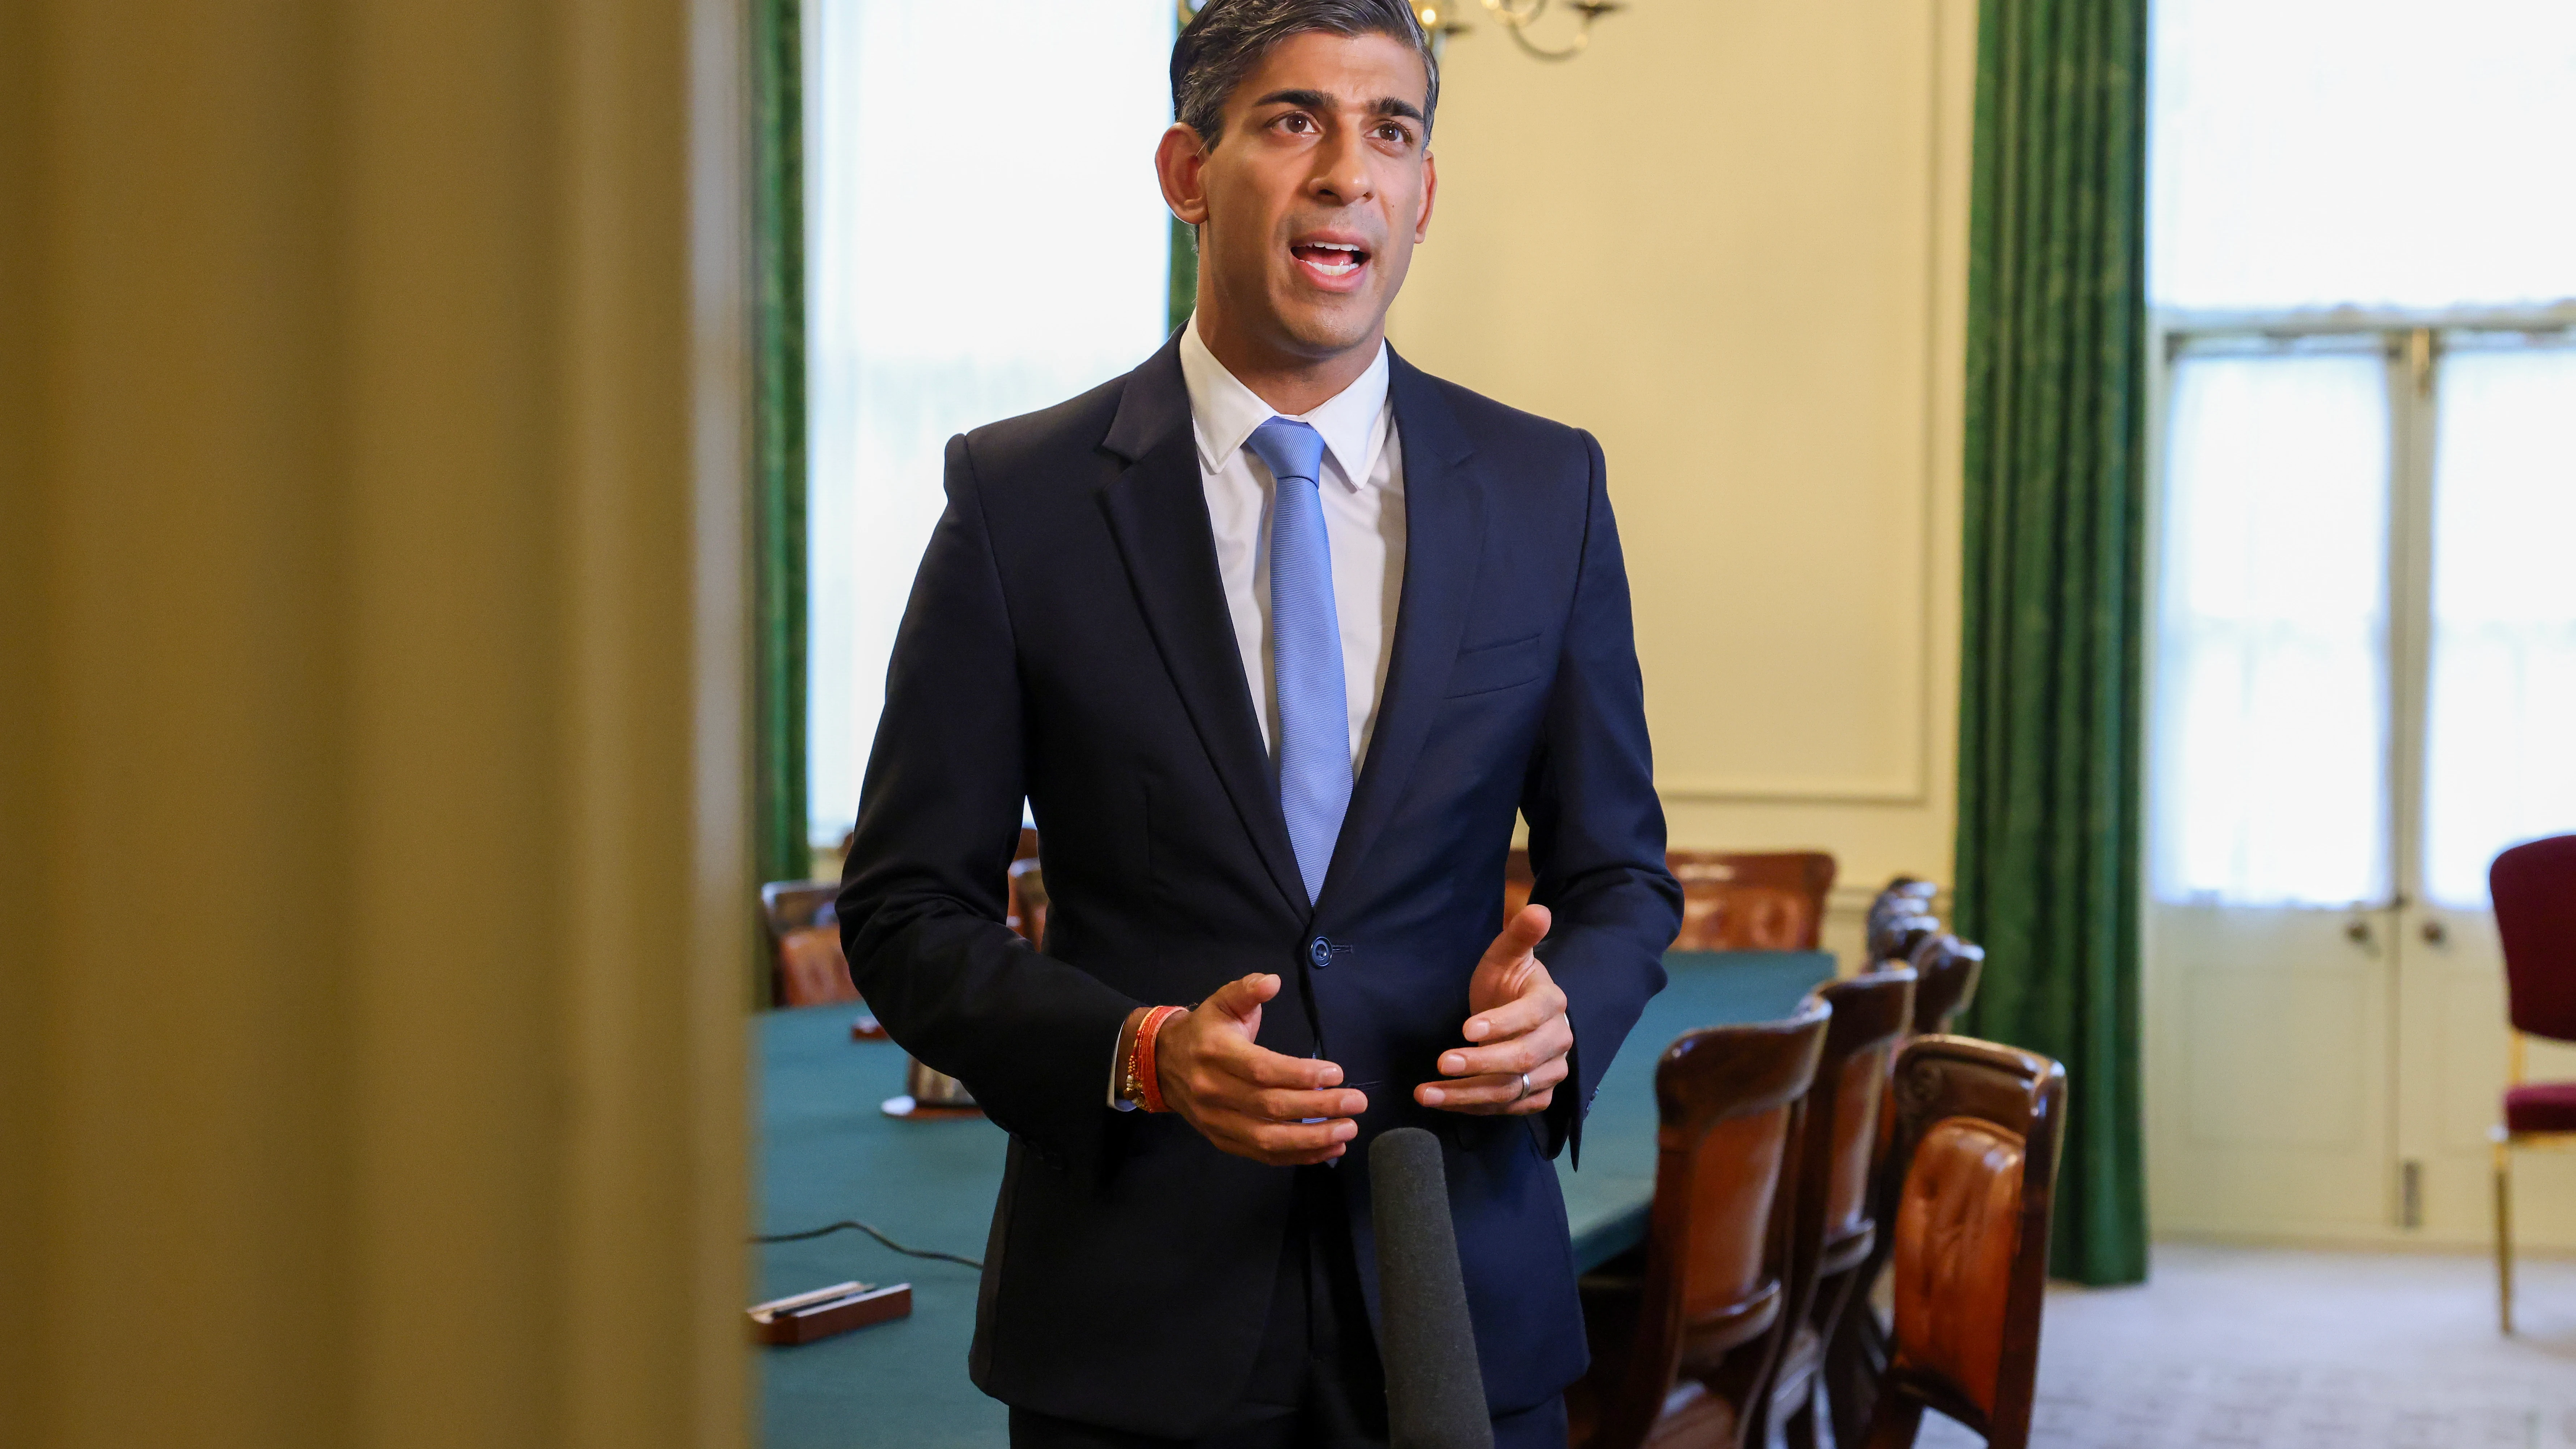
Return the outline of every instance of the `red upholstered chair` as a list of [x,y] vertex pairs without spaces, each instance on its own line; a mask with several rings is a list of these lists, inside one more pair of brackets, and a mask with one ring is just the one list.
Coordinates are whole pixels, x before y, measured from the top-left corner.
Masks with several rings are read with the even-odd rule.
[[2500,853],[2490,868],[2491,895],[2506,966],[2509,1025],[2509,1083],[2502,1101],[2503,1122],[2493,1131],[2500,1325],[2505,1334],[2513,1333],[2513,1260],[2510,1224],[2511,1151],[2518,1146],[2576,1150],[2576,1082],[2534,1083],[2526,1082],[2526,1038],[2532,1036],[2576,1042],[2576,834],[2527,842]]

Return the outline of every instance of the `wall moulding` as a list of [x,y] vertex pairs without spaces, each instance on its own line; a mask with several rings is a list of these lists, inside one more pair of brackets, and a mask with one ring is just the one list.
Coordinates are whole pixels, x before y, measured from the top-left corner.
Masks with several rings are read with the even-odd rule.
[[1921,808],[1931,803],[1931,796],[1920,773],[1914,781],[1903,783],[1752,781],[1682,776],[1659,778],[1656,793],[1665,800],[1700,803],[1809,804],[1855,805],[1897,808]]
[[1936,690],[1938,601],[1937,524],[1942,490],[1955,479],[1956,458],[1945,458],[1941,447],[1942,345],[1952,332],[1943,326],[1943,307],[1953,300],[1945,235],[1944,147],[1950,143],[1944,46],[1947,23],[1942,2],[1928,7],[1922,51],[1922,118],[1914,206],[1919,268],[1910,324],[1916,331],[1912,466],[1887,482],[1887,495],[1902,502],[1912,618],[1897,625],[1908,637],[1906,667],[1882,694],[1890,725],[1906,736],[1908,758],[1901,773],[1833,778],[1766,778],[1742,773],[1681,769],[1658,775],[1658,794],[1667,800],[1704,804],[1827,805],[1922,809],[1935,803]]

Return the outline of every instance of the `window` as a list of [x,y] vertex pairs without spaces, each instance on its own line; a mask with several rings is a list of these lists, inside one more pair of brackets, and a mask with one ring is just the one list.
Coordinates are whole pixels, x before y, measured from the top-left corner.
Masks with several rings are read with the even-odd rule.
[[2166,569],[2158,614],[2157,735],[2168,748],[2161,776],[2170,817],[2152,837],[2156,873],[2168,898],[2217,896],[2235,904],[2337,903],[2384,898],[2389,888],[2387,759],[2388,703],[2388,403],[2384,364],[2377,354],[2345,347],[2268,355],[2218,352],[2179,359],[2172,376],[2171,450],[2162,536]]
[[2576,8],[2558,0],[2161,0],[2156,15],[2149,280],[2168,367],[2150,786],[2150,876],[2158,900],[2228,905],[2373,906],[2412,889],[2450,907],[2483,908],[2487,861],[2514,840],[2576,828],[2576,767],[2563,743],[2576,712],[2576,608],[2563,541],[2576,533],[2576,194],[2562,183],[2566,138],[2576,134]]
[[1169,0],[985,0],[972,6],[905,0],[814,0],[806,164],[809,181],[809,820],[815,842],[835,846],[852,821],[881,701],[886,665],[922,547],[941,510],[943,445],[954,433],[1061,401],[1136,366],[1164,339],[1171,232],[1150,159],[1168,117],[1167,62],[1175,15]]
[[2486,865],[2508,843],[2576,828],[2576,347],[2516,335],[2460,336],[2442,363],[2434,461],[2425,845],[2425,893],[2442,904],[2482,906],[2486,899]]
[[2576,134],[2576,5],[2550,0],[2159,0],[2155,7],[2150,196],[2150,286],[2158,306],[2192,312],[2278,313],[2345,307],[2431,309],[2550,304],[2576,296],[2576,188],[2566,184],[2568,140]]

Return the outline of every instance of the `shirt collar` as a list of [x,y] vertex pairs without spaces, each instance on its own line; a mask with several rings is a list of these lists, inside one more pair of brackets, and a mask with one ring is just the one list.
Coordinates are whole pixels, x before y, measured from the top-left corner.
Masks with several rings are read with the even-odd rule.
[[[1194,313],[1179,342],[1179,357],[1191,408],[1194,436],[1204,469],[1217,473],[1239,452],[1254,430],[1278,413],[1223,367],[1201,340]],[[1389,378],[1388,352],[1383,340],[1368,369],[1343,391],[1307,413],[1295,416],[1319,432],[1345,486],[1354,492],[1367,484],[1386,439]]]

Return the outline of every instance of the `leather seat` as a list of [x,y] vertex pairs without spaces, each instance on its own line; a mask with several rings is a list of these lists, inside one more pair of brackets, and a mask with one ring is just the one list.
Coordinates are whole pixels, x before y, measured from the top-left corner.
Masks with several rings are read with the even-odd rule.
[[2025,1051],[1960,1037],[1918,1037],[1901,1052],[1896,1073],[1899,1110],[1893,1165],[1899,1185],[1890,1217],[1894,1314],[1889,1360],[1866,1432],[1853,1442],[1868,1449],[1909,1449],[1926,1410],[1937,1410],[1998,1449],[2028,1449],[2046,1278],[2050,1209],[2064,1123],[2065,1077],[2059,1064]]
[[1965,1116],[1936,1122],[1918,1144],[1897,1212],[1896,1239],[1921,1251],[1898,1256],[1894,1285],[1896,1364],[1939,1374],[1960,1389],[1984,1413],[1993,1414],[2013,1261],[2017,1255],[2025,1140],[1993,1124]]
[[2519,1085],[2508,1088],[2504,1096],[2504,1117],[2507,1130],[2514,1133],[2548,1133],[2576,1131],[2576,1082]]

